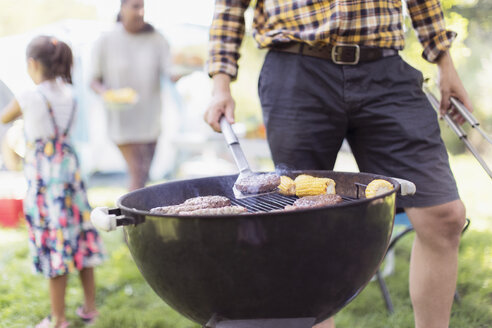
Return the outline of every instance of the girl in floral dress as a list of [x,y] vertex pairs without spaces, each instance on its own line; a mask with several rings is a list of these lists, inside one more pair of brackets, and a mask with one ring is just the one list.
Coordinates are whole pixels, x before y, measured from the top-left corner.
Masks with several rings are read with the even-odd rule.
[[36,86],[33,90],[23,93],[9,104],[3,111],[2,122],[7,123],[23,114],[26,139],[26,150],[24,170],[29,185],[24,202],[24,210],[29,230],[29,246],[33,259],[35,271],[48,277],[51,302],[51,314],[38,324],[35,328],[70,326],[65,317],[65,290],[69,273],[78,269],[84,293],[84,304],[75,311],[85,322],[92,322],[98,315],[95,303],[95,285],[93,268],[104,260],[101,240],[90,220],[90,210],[83,181],[81,179],[78,159],[69,138],[69,134],[76,107],[71,86],[72,53],[70,47],[63,42],[49,36],[40,36],[31,41],[27,49],[27,60],[28,72]]

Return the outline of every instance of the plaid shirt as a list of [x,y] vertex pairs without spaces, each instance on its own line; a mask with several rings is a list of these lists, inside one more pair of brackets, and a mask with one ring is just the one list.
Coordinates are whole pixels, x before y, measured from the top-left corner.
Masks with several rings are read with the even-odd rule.
[[[253,23],[253,36],[261,48],[269,47],[278,43],[295,41],[315,45],[354,44],[402,50],[404,46],[402,0],[328,0],[257,0]],[[239,58],[239,49],[245,30],[244,13],[252,0],[216,0],[214,18],[210,29],[209,58],[207,64],[210,77],[220,72],[235,78],[237,74],[237,62]],[[406,0],[413,26],[424,48],[423,57],[433,63],[442,52],[448,49],[456,36],[456,33],[445,29],[443,14],[439,0]]]

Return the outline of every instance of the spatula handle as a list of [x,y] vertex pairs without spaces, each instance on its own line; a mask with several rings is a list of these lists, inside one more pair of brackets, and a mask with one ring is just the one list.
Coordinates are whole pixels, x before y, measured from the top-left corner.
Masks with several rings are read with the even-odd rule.
[[232,128],[232,127],[224,116],[222,116],[220,120],[220,126],[225,139],[228,144],[231,145],[235,143],[239,143],[238,139]]
[[238,139],[231,126],[224,116],[220,120],[220,125],[225,139],[228,144],[241,176],[242,175],[250,174],[251,172],[248,162],[243,152]]

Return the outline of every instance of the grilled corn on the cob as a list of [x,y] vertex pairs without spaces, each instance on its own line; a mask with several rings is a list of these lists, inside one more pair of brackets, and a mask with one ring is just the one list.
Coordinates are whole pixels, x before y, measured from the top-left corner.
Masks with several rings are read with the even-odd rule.
[[323,194],[335,194],[335,181],[329,178],[323,178],[315,177],[308,175],[303,174],[298,176],[294,179],[295,185],[296,195],[299,197],[307,196],[311,196]]
[[105,102],[112,103],[131,104],[135,102],[137,98],[137,93],[134,89],[130,88],[126,88],[116,89],[112,89],[107,91],[103,94],[103,98]]
[[296,188],[294,180],[287,176],[281,176],[280,179],[280,184],[278,187],[279,192],[283,195],[291,196],[296,194]]
[[368,184],[366,188],[365,193],[366,198],[371,198],[379,195],[385,193],[394,189],[393,185],[389,182],[385,180],[381,179],[375,179]]

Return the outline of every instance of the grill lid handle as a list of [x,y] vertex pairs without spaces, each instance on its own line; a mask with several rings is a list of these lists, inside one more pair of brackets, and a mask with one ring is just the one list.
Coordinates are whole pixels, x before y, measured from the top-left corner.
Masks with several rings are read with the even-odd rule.
[[93,224],[97,229],[102,230],[107,232],[111,231],[116,230],[117,226],[116,220],[117,216],[114,214],[109,214],[109,210],[108,207],[97,207],[91,211],[91,220]]
[[120,208],[108,209],[108,207],[96,207],[91,213],[91,220],[93,224],[96,228],[107,232],[115,230],[119,226],[123,226],[127,225],[136,224],[136,220],[134,218],[121,215],[121,211]]
[[400,193],[402,196],[413,195],[414,195],[416,191],[416,187],[414,183],[400,178],[391,178],[397,181],[400,185]]

